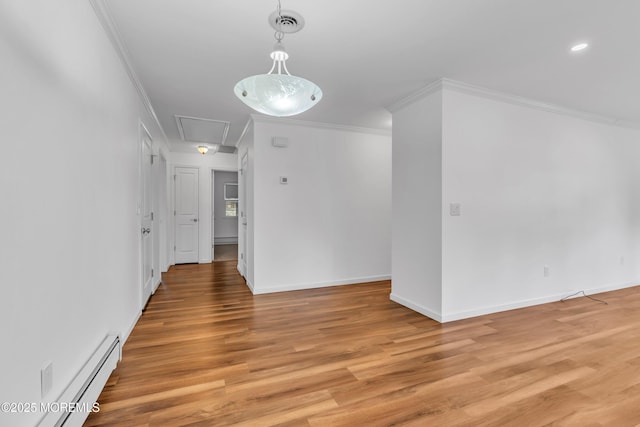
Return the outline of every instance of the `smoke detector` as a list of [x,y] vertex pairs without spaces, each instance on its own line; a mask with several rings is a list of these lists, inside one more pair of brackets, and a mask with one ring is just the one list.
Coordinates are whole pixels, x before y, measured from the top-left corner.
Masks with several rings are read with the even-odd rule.
[[281,10],[279,14],[276,10],[269,16],[268,21],[273,30],[280,31],[285,34],[291,34],[302,30],[305,24],[304,18],[297,12],[290,10]]

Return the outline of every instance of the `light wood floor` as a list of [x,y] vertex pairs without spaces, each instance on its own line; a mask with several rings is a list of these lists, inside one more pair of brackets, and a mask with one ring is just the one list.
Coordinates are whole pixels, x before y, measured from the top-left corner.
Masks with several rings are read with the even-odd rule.
[[640,288],[634,288],[598,295],[610,303],[606,305],[582,298],[440,325],[389,300],[390,284],[385,282],[265,295],[252,296],[235,270],[235,261],[172,267],[124,347],[123,359],[100,397],[101,411],[90,416],[85,426],[392,426],[634,426],[640,424]]
[[238,244],[222,244],[218,245],[214,245],[214,262],[223,261],[236,260],[237,262],[238,256]]

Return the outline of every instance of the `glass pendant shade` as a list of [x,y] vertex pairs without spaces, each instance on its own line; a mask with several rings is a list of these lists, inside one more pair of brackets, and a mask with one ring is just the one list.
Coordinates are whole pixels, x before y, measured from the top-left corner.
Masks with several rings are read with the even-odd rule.
[[303,78],[291,75],[287,69],[286,62],[289,56],[281,42],[281,33],[270,56],[273,61],[272,69],[267,73],[248,77],[238,82],[234,88],[234,92],[241,101],[256,111],[272,116],[283,117],[299,114],[313,107],[322,97],[322,90],[312,82]]
[[299,114],[313,107],[322,97],[322,90],[312,82],[300,77],[283,74],[261,74],[248,77],[237,83],[234,89],[235,94],[240,100],[253,109],[267,115],[282,117]]

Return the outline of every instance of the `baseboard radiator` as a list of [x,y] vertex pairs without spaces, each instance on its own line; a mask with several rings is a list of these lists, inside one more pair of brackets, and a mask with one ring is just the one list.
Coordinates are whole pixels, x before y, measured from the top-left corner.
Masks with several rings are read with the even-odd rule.
[[[121,358],[121,342],[118,335],[108,335],[59,398],[50,406],[50,410],[39,423],[38,427],[81,427],[91,412],[90,408],[94,408],[100,394],[109,377]],[[75,409],[64,410],[71,407]]]

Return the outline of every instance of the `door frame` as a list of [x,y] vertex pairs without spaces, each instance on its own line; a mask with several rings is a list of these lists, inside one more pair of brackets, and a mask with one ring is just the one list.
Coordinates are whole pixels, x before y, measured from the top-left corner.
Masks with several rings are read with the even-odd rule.
[[[211,246],[211,258],[212,262],[215,261],[215,194],[215,172],[223,172],[234,173],[238,176],[237,181],[239,187],[239,182],[240,170],[236,169],[224,168],[211,168],[210,171],[211,176],[210,185],[210,189],[209,193],[211,198],[211,226],[210,230]],[[240,217],[238,214],[238,224],[240,221]],[[238,232],[238,246],[240,237]],[[239,199],[238,202],[239,205]]]
[[[155,244],[154,233],[153,209],[154,205],[154,192],[153,165],[149,164],[149,179],[148,186],[145,185],[144,161],[145,163],[144,153],[145,135],[149,140],[149,150],[151,158],[153,158],[153,150],[154,144],[152,136],[143,122],[139,119],[139,133],[138,137],[139,141],[139,197],[138,201],[137,212],[139,219],[139,245],[140,249],[139,253],[140,281],[139,285],[140,305],[140,310],[144,309],[153,291],[154,286],[153,282],[155,274],[154,269],[154,248]],[[146,227],[152,230],[150,234],[147,238],[151,240],[150,246],[151,274],[149,292],[146,291],[145,272],[145,240],[142,231],[145,225],[144,213],[145,199],[147,199],[150,205],[151,215],[151,227]]]
[[200,243],[201,237],[201,223],[200,219],[201,215],[200,208],[202,202],[201,198],[202,184],[200,167],[192,164],[175,164],[172,166],[171,203],[171,209],[174,214],[170,215],[172,228],[172,242],[173,250],[171,250],[171,264],[176,266],[176,239],[177,235],[176,230],[177,226],[176,215],[176,198],[177,194],[176,187],[176,183],[177,169],[181,168],[188,169],[193,169],[197,171],[196,175],[198,179],[198,188],[196,193],[197,197],[197,205],[198,203],[197,212],[198,223],[197,230],[198,230],[197,237],[197,258],[196,263],[201,263]]

